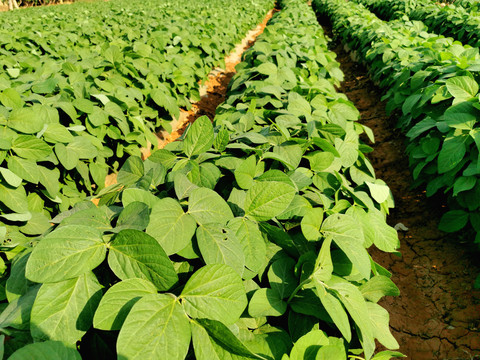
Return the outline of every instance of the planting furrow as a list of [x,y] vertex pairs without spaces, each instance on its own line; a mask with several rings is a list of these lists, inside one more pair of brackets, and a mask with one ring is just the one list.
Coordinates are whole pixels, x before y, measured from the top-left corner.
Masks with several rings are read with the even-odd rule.
[[[244,38],[225,59],[223,68],[216,68],[211,71],[206,81],[202,83],[199,91],[201,99],[197,102],[192,104],[192,108],[189,111],[181,109],[179,119],[172,122],[172,132],[163,131],[157,134],[159,138],[158,148],[162,148],[167,144],[178,139],[183,133],[188,125],[192,123],[199,117],[205,115],[213,120],[216,109],[225,99],[228,84],[236,72],[235,66],[241,62],[242,54],[252,46],[257,38],[263,31],[267,23],[276,11],[272,9],[255,29],[250,30]],[[150,147],[147,152],[141,155],[144,158],[148,157],[151,152]]]
[[[399,294],[389,272],[372,260],[367,249],[375,247],[384,252],[396,252],[399,244],[397,232],[384,221],[394,202],[387,184],[377,178],[365,154],[372,149],[359,140],[359,134],[373,135],[367,127],[358,123],[358,112],[346,96],[335,91],[343,76],[311,9],[303,0],[282,0],[280,12],[276,13],[252,48],[248,50],[229,85],[226,102],[218,108],[213,124],[206,116],[200,117],[188,127],[181,139],[155,151],[145,160],[131,155],[118,172],[118,183],[97,193],[98,207],[86,200],[54,218],[55,230],[38,238],[32,247],[19,252],[6,285],[10,300],[5,310],[3,328],[9,330],[8,352],[20,359],[35,351],[64,352],[76,356],[75,344],[84,358],[91,358],[100,342],[104,353],[122,359],[212,359],[243,358],[276,360],[318,358],[343,360],[352,355],[370,359],[388,359],[402,354],[392,350],[376,354],[376,340],[391,350],[399,347],[389,330],[389,313],[377,303],[382,297]],[[17,312],[22,302],[30,319],[5,316]]]
[[357,2],[363,4],[370,10],[376,14],[381,18],[386,20],[399,19],[406,15],[410,20],[417,21],[421,21],[428,27],[429,31],[435,33],[453,38],[463,43],[476,47],[480,47],[480,42],[478,35],[480,28],[480,13],[469,8],[465,8],[456,3],[454,4],[441,5],[433,2],[421,2],[401,0],[384,0],[380,1],[364,0],[358,0]]
[[387,111],[398,116],[398,126],[402,128],[408,139],[407,151],[415,185],[425,186],[428,197],[441,193],[447,194],[450,210],[441,218],[440,229],[449,232],[455,232],[467,227],[479,232],[480,224],[478,195],[480,190],[478,164],[479,148],[477,119],[480,115],[478,99],[479,84],[477,78],[480,62],[478,49],[456,43],[451,39],[426,32],[426,28],[419,23],[405,21],[383,22],[361,5],[349,2],[347,7],[339,0],[314,1],[317,11],[331,18],[334,29],[360,60],[368,65],[373,79],[385,92],[384,99],[388,100]]
[[[376,135],[373,152],[368,155],[377,174],[389,184],[395,199],[396,206],[389,215],[388,222],[399,230],[402,257],[374,252],[372,254],[373,258],[393,273],[392,279],[400,290],[400,296],[383,300],[380,303],[390,312],[392,332],[400,344],[400,350],[412,359],[420,360],[443,359],[447,358],[467,359],[478,354],[480,334],[478,330],[479,319],[478,304],[480,300],[480,291],[471,288],[476,276],[480,273],[480,269],[476,255],[467,244],[457,245],[464,240],[456,236],[447,236],[436,229],[441,215],[441,203],[432,199],[427,199],[423,192],[411,188],[411,173],[408,168],[408,158],[405,153],[405,138],[398,129],[394,128],[390,118],[385,111],[385,103],[381,101],[382,91],[373,84],[365,67],[353,61],[350,55],[343,48],[343,44],[338,40],[334,49],[345,77],[341,89],[360,111],[360,121],[372,129]],[[321,23],[324,28],[331,27],[326,23]]]
[[115,177],[107,174],[116,172],[129,155],[141,156],[141,149],[158,142],[156,134],[161,128],[170,129],[172,120],[179,117],[181,108],[191,108],[191,102],[200,98],[199,83],[205,79],[212,68],[221,65],[225,57],[242,39],[246,32],[262,20],[274,2],[270,0],[233,1],[226,10],[222,1],[177,1],[151,2],[134,1],[79,3],[60,8],[56,7],[29,9],[0,14],[2,25],[0,32],[0,91],[0,239],[3,251],[7,252],[19,245],[23,246],[50,228],[50,219],[80,201],[101,191]]

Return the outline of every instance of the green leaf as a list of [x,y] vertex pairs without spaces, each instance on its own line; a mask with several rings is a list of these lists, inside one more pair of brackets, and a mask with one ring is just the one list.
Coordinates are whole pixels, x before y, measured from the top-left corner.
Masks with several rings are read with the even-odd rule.
[[225,230],[221,224],[210,223],[212,224],[202,225],[197,228],[196,235],[198,247],[206,264],[224,264],[229,265],[241,276],[243,275],[245,263],[245,260],[241,245],[237,238],[233,235],[231,230]]
[[146,229],[150,221],[150,209],[145,203],[141,202],[132,202],[125,207],[120,214],[117,221],[116,229],[133,229],[142,231]]
[[39,82],[32,86],[32,90],[34,93],[41,94],[50,94],[54,92],[58,83],[58,80],[54,78],[50,78],[43,81]]
[[26,213],[28,210],[28,203],[26,194],[25,190],[22,185],[16,188],[7,187],[1,184],[0,185],[0,202],[1,202],[10,209],[15,212],[22,213]]
[[466,76],[456,76],[451,78],[447,79],[445,83],[447,88],[451,95],[458,99],[467,100],[473,97],[478,93],[479,87],[476,81],[470,77]]
[[307,211],[301,222],[301,226],[302,232],[306,239],[310,241],[317,241],[321,235],[319,231],[323,220],[324,213],[322,208],[316,207],[318,208],[314,208],[307,210]]
[[476,124],[476,120],[478,115],[478,110],[474,107],[472,103],[467,102],[463,102],[451,106],[445,111],[444,116],[445,122],[451,127],[456,129],[469,130],[473,129],[474,125]]
[[117,353],[119,359],[140,360],[148,359],[169,360],[182,360],[186,357],[191,339],[191,332],[189,320],[184,311],[183,307],[174,296],[169,294],[151,294],[143,297],[132,307],[120,331],[117,342]]
[[26,279],[25,274],[25,270],[28,259],[31,253],[29,252],[22,252],[13,259],[9,277],[7,279],[5,288],[6,292],[7,300],[11,302],[16,299],[23,295],[27,292],[30,282]]
[[262,288],[255,291],[252,297],[249,302],[248,311],[249,315],[254,318],[258,317],[267,316],[282,316],[285,312],[287,308],[287,303],[283,301],[278,292],[269,288]]
[[52,143],[68,143],[72,142],[74,138],[70,131],[66,127],[61,124],[57,123],[49,123],[46,130],[43,134],[45,141]]
[[301,337],[295,344],[290,354],[290,360],[312,360],[316,359],[317,352],[321,347],[329,344],[329,340],[325,334],[322,330],[312,330],[307,334]]
[[469,216],[467,211],[461,210],[452,210],[445,213],[442,217],[439,224],[439,229],[449,233],[458,231],[465,227],[468,221]]
[[431,118],[430,117],[426,117],[426,118],[416,124],[407,132],[406,136],[413,140],[426,131],[429,130],[437,125],[437,122]]
[[189,198],[189,202],[188,213],[201,225],[205,225],[211,223],[224,224],[233,218],[233,214],[227,202],[217,193],[211,189],[203,188],[197,188],[192,191]]
[[69,344],[75,344],[86,332],[91,326],[94,313],[102,296],[101,286],[93,273],[89,272],[77,278],[55,283],[46,283],[41,286],[34,303],[31,316],[31,334],[35,342],[49,340],[57,340]]
[[228,144],[230,139],[229,138],[229,133],[227,129],[223,127],[222,127],[215,137],[213,144],[214,148],[219,152],[221,152],[225,151],[226,147]]
[[45,142],[33,136],[21,135],[16,138],[13,142],[12,149],[17,155],[26,159],[35,160],[42,160],[52,153],[52,150],[49,145]]
[[129,185],[134,183],[140,179],[144,174],[144,167],[143,162],[140,157],[134,156],[130,156],[125,162],[118,173],[117,178],[117,182],[124,185]]
[[397,231],[386,223],[384,216],[379,210],[375,209],[370,209],[367,213],[368,219],[373,231],[374,236],[373,241],[376,247],[381,250],[387,252],[394,252],[400,247],[400,243]]
[[[235,359],[235,355],[232,355],[231,351],[227,348],[223,346],[221,342],[217,341],[211,337],[205,328],[195,321],[191,322],[192,339],[195,356],[195,360],[222,360],[231,358]],[[229,333],[230,336],[236,338],[233,334]],[[240,344],[240,340],[236,339],[239,342]],[[228,328],[225,328],[228,332]]]
[[7,184],[15,188],[21,185],[22,181],[22,179],[13,172],[10,170],[6,168],[0,167],[0,173],[5,181],[7,182]]
[[137,188],[126,188],[122,193],[122,203],[125,208],[130,204],[134,202],[141,202],[149,206],[149,208],[153,208],[159,201],[160,199],[151,192],[143,189]]
[[93,113],[94,105],[90,100],[84,98],[78,98],[72,101],[73,106],[82,112],[89,114]]
[[209,150],[213,144],[214,138],[213,128],[212,124],[210,120],[207,116],[202,116],[196,120],[188,129],[183,143],[185,154],[189,157],[203,153]]
[[169,112],[170,115],[179,120],[180,114],[180,110],[175,98],[161,89],[153,89],[150,94],[150,96],[157,105],[162,107]]
[[391,360],[392,358],[405,357],[407,356],[397,351],[392,351],[386,350],[388,351],[382,351],[376,354],[371,360]]
[[263,181],[261,182],[256,182],[247,192],[245,202],[245,214],[253,218],[258,221],[267,221],[284,212],[288,208],[294,197],[296,192],[295,188],[287,184],[274,181]]
[[325,237],[331,237],[337,245],[342,250],[352,263],[356,267],[363,277],[368,279],[370,277],[371,269],[371,263],[368,253],[363,245],[364,241],[364,238],[362,229],[358,227],[358,224],[355,219],[347,215],[341,214],[333,214],[325,219],[322,225],[321,231],[323,232]]
[[74,150],[68,146],[65,146],[65,145],[61,143],[56,143],[54,149],[58,159],[63,166],[66,170],[71,170],[75,168],[77,166],[79,159],[78,153]]
[[334,154],[330,152],[319,151],[308,155],[306,157],[309,161],[311,170],[318,172],[321,172],[329,168],[332,164],[335,158]]
[[276,75],[277,73],[277,67],[274,63],[270,62],[266,62],[261,64],[257,67],[257,71],[261,74],[268,75]]
[[117,277],[123,280],[134,278],[139,278],[147,280],[153,283],[160,290],[168,290],[171,286],[177,282],[178,278],[172,263],[158,242],[151,236],[143,232],[136,230],[122,230],[116,236],[110,246],[110,251],[108,255],[108,264]]
[[24,104],[25,104],[20,95],[17,91],[11,88],[6,88],[0,95],[0,101],[2,105],[8,108],[16,109],[23,108]]
[[253,180],[255,176],[256,170],[256,159],[255,154],[242,161],[241,165],[235,169],[234,173],[235,179],[239,187],[243,189],[249,189],[253,184]]
[[327,312],[330,317],[333,321],[334,325],[339,329],[343,337],[350,343],[352,337],[349,319],[347,314],[340,300],[325,288],[323,283],[317,279],[314,278],[314,282],[316,289],[317,294],[324,308]]
[[57,168],[50,170],[42,166],[39,166],[39,183],[44,186],[51,198],[55,199],[55,197],[59,191],[59,182],[60,172]]
[[23,360],[27,359],[32,360],[81,360],[81,356],[74,347],[70,347],[59,341],[48,341],[29,344],[14,352],[8,359],[11,360]]
[[367,305],[360,291],[356,286],[341,278],[336,277],[332,277],[332,280],[329,281],[328,286],[338,294],[340,299],[359,329],[360,329],[362,346],[364,350],[366,359],[372,356],[375,347],[373,329],[372,323],[369,314]]
[[190,196],[191,192],[199,187],[195,184],[190,181],[186,175],[180,172],[176,172],[173,174],[174,180],[174,184],[175,194],[179,200],[181,200]]
[[26,267],[26,276],[29,280],[40,283],[47,282],[56,282],[77,277],[95,268],[105,259],[106,253],[106,245],[103,241],[101,232],[97,229],[82,225],[69,225],[58,228],[41,240],[33,250]]
[[38,166],[34,160],[29,160],[20,158],[16,156],[12,156],[8,158],[8,168],[14,173],[22,179],[26,181],[34,184],[38,183],[40,178],[40,174]]
[[461,176],[456,179],[454,185],[453,192],[453,196],[457,196],[459,192],[470,190],[476,186],[477,180],[475,176]]
[[388,186],[380,180],[376,180],[378,181],[376,183],[372,183],[367,181],[366,183],[370,191],[371,195],[374,200],[380,204],[386,201],[388,198],[390,194],[390,190]]
[[79,159],[92,159],[97,156],[98,152],[97,148],[93,143],[91,139],[85,136],[75,136],[72,142],[67,145],[67,148],[74,151],[78,155]]
[[391,334],[389,326],[389,314],[384,308],[377,304],[373,303],[367,302],[368,314],[373,326],[373,336],[384,346],[389,349],[398,349],[399,345],[395,338]]
[[228,222],[227,228],[234,232],[234,235],[238,240],[242,248],[242,252],[245,257],[245,266],[254,273],[256,273],[262,268],[266,254],[266,245],[262,235],[257,225],[253,222],[245,218],[241,218],[237,217]]
[[195,322],[205,329],[209,336],[220,346],[227,350],[229,354],[234,354],[240,356],[242,360],[244,357],[258,359],[263,359],[263,358],[252,353],[242,342],[238,337],[234,335],[230,329],[222,323],[218,321],[207,319],[196,319]]
[[276,292],[281,299],[288,298],[294,291],[298,285],[298,281],[295,275],[295,268],[296,262],[291,258],[287,256],[282,256],[276,260],[272,262],[267,274],[271,289]]
[[143,297],[150,294],[157,294],[157,289],[151,282],[137,278],[132,278],[117,283],[107,290],[107,291],[101,300],[93,319],[93,325],[96,329],[105,330],[120,330],[126,318],[134,304]]
[[10,327],[11,328],[22,330],[28,330],[30,327],[30,316],[33,305],[39,289],[41,285],[36,285],[30,287],[21,297],[16,298],[9,303],[5,309],[3,309],[0,315],[0,328],[5,329]]
[[237,321],[247,305],[247,300],[241,277],[236,273],[234,269],[227,265],[218,264],[216,265],[206,265],[194,273],[187,282],[180,297],[182,298],[185,309],[189,316],[197,319],[202,318],[206,318],[223,322],[225,324],[232,324]]
[[155,238],[164,249],[167,255],[172,255],[185,248],[192,239],[197,226],[194,218],[190,215],[185,213],[179,203],[175,200],[171,198],[165,198],[158,201],[152,208],[150,224],[147,227],[146,232]]
[[33,108],[29,107],[23,107],[21,108],[15,108],[10,114],[8,121],[8,127],[22,133],[29,134],[34,134],[42,130],[44,126],[44,122],[42,118],[37,114]]
[[331,255],[331,245],[332,239],[328,236],[323,242],[319,253],[315,262],[315,266],[314,270],[313,275],[316,280],[323,281],[328,281],[331,277],[334,269],[332,260]]
[[365,298],[370,301],[376,303],[384,296],[397,296],[401,294],[399,290],[390,278],[382,275],[378,275],[373,277],[366,283],[360,286],[359,288]]
[[445,139],[441,150],[438,157],[438,173],[441,174],[453,169],[455,167],[461,162],[464,157],[466,152],[465,140],[463,137],[456,136]]

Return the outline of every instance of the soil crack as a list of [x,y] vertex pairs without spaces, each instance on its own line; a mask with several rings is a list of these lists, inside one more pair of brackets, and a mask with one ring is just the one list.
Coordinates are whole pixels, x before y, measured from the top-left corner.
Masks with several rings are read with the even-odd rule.
[[[355,105],[361,114],[361,123],[371,128],[375,136],[374,151],[368,155],[377,175],[390,186],[397,206],[391,212],[388,221],[391,225],[402,223],[410,230],[399,233],[401,258],[372,249],[371,254],[376,261],[393,273],[392,279],[402,292],[399,297],[387,297],[379,303],[389,311],[392,332],[400,344],[400,350],[410,358],[415,360],[450,359],[480,359],[480,329],[474,324],[480,324],[480,291],[473,289],[473,283],[480,270],[478,255],[466,244],[461,244],[458,236],[442,233],[437,228],[444,204],[437,198],[427,199],[423,189],[411,189],[412,177],[408,165],[408,158],[405,152],[405,138],[395,126],[396,118],[387,116],[385,109],[385,103],[381,101],[382,92],[370,79],[367,69],[361,64],[354,62],[340,42],[333,42],[334,51],[346,77],[340,88]],[[326,34],[332,38],[331,28],[320,20]]]

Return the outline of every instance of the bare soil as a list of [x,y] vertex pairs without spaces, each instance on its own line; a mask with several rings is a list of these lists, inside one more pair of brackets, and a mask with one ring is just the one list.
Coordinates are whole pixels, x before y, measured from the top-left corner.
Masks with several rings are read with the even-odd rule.
[[[225,59],[225,68],[215,68],[209,75],[207,80],[201,85],[200,92],[201,97],[200,101],[194,103],[190,111],[181,110],[181,114],[179,119],[172,122],[173,131],[170,133],[163,131],[157,134],[159,139],[158,147],[161,148],[180,137],[188,126],[201,116],[206,115],[213,121],[216,109],[221,103],[225,101],[228,85],[230,81],[236,73],[235,66],[241,62],[241,58],[244,52],[250,48],[255,42],[257,37],[262,33],[268,22],[276,11],[272,8],[267,14],[263,20],[258,26],[247,33],[245,37]],[[145,152],[143,157],[148,157],[149,153]]]
[[[346,78],[340,88],[355,105],[361,114],[361,123],[370,127],[375,134],[376,142],[370,145],[375,149],[369,156],[377,175],[389,185],[397,203],[387,220],[392,227],[401,222],[408,230],[399,232],[401,257],[373,250],[372,255],[377,262],[393,273],[392,279],[402,292],[399,297],[388,297],[379,303],[389,311],[391,330],[400,345],[400,351],[407,355],[409,359],[418,360],[440,359],[444,360],[463,359],[467,360],[480,359],[480,291],[472,289],[475,279],[480,272],[480,256],[469,241],[465,241],[458,235],[446,234],[437,229],[441,214],[445,211],[441,199],[427,199],[423,189],[411,189],[412,177],[405,152],[405,138],[395,127],[396,119],[386,115],[385,104],[381,100],[382,93],[369,78],[366,68],[352,60],[341,44],[337,43],[334,49]],[[324,26],[328,34],[328,27]]]

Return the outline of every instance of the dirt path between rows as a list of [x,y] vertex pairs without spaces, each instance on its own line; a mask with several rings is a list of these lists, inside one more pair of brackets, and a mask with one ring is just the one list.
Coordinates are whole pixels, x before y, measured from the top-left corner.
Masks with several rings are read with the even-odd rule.
[[203,83],[200,90],[201,100],[193,104],[190,111],[181,110],[181,114],[179,119],[172,122],[172,134],[164,131],[158,134],[159,138],[159,147],[163,147],[168,143],[176,140],[181,136],[190,123],[192,123],[199,117],[204,115],[208,116],[212,121],[214,117],[216,109],[220,104],[224,102],[226,97],[227,87],[236,72],[235,66],[241,62],[241,58],[244,52],[250,48],[255,42],[257,37],[262,34],[268,22],[272,17],[276,10],[272,9],[267,14],[263,20],[258,26],[247,33],[245,37],[225,59],[225,69],[219,68],[214,68],[208,77],[208,80]]
[[[421,189],[410,189],[412,177],[408,167],[408,159],[405,153],[405,137],[394,127],[395,119],[386,115],[385,104],[381,100],[382,93],[369,78],[365,68],[352,60],[341,44],[333,44],[346,79],[339,90],[345,93],[361,113],[361,122],[371,128],[375,135],[376,143],[372,145],[375,150],[369,156],[378,177],[384,180],[390,186],[397,205],[387,220],[391,226],[401,223],[407,227],[409,231],[399,232],[402,258],[377,251],[372,252],[373,259],[393,273],[392,278],[401,291],[401,295],[397,297],[389,297],[380,303],[389,311],[391,319],[390,323],[393,334],[400,344],[400,350],[412,360],[453,359],[471,360],[480,358],[480,291],[472,289],[475,279],[480,272],[480,261],[479,254],[469,247],[471,243],[461,243],[458,236],[443,233],[436,229],[442,212],[442,204],[438,201],[427,199]],[[327,34],[331,32],[327,26],[323,26]]]
[[[211,71],[206,81],[201,85],[200,92],[201,97],[200,101],[194,103],[189,111],[181,109],[180,119],[172,121],[172,132],[161,131],[157,134],[158,140],[158,148],[162,148],[169,143],[178,139],[183,133],[188,126],[201,116],[206,115],[213,121],[217,107],[225,101],[228,85],[230,81],[236,73],[235,66],[241,62],[241,58],[244,52],[250,48],[255,42],[258,36],[262,34],[268,22],[277,10],[272,8],[267,14],[261,23],[247,33],[245,37],[225,59],[225,69],[220,68],[216,68]],[[106,176],[105,187],[116,183],[116,174],[112,173]],[[147,158],[152,153],[147,149],[142,149],[142,159]]]

